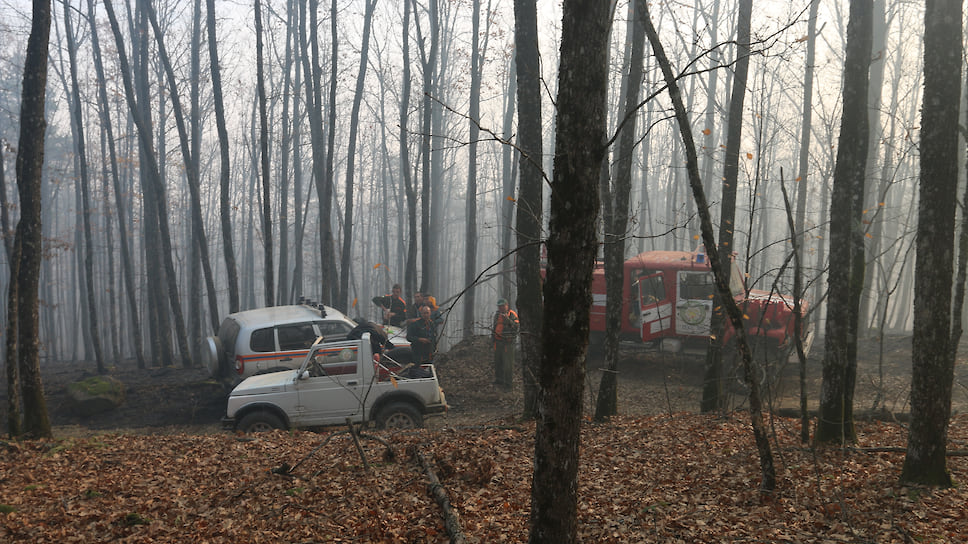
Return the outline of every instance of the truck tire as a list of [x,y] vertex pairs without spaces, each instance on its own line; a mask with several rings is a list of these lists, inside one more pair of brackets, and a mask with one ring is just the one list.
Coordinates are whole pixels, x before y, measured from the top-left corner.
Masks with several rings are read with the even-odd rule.
[[412,404],[405,402],[392,402],[380,410],[377,416],[376,421],[379,428],[390,429],[411,429],[423,427],[423,419],[422,415]]
[[277,429],[286,429],[285,425],[279,417],[269,412],[263,411],[255,411],[247,414],[240,420],[236,428],[243,433],[255,433],[268,432]]
[[[769,341],[759,337],[747,338],[752,352],[752,363],[755,379],[761,389],[769,385],[769,375],[768,370],[772,366],[771,357],[775,357],[776,348],[769,345]],[[743,369],[743,362],[734,338],[724,347],[722,357],[724,371],[728,377],[732,377],[744,393],[746,385]]]

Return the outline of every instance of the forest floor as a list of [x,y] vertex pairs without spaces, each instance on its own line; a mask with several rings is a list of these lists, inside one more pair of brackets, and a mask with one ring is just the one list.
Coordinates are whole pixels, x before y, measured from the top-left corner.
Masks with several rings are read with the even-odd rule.
[[[127,385],[127,403],[115,412],[83,419],[64,411],[62,387],[90,372],[79,365],[47,364],[42,368],[56,440],[0,443],[0,541],[51,542],[126,540],[136,542],[211,541],[448,542],[440,507],[433,501],[421,460],[434,471],[456,512],[467,542],[527,541],[534,424],[519,422],[521,385],[508,392],[495,389],[486,338],[459,344],[438,359],[438,374],[452,408],[445,416],[431,419],[426,430],[404,433],[366,430],[384,442],[363,438],[366,464],[341,428],[318,432],[278,432],[251,438],[220,431],[218,421],[224,411],[224,394],[197,369],[164,368],[141,370],[121,365],[110,372]],[[907,431],[904,425],[910,369],[910,337],[890,337],[880,346],[870,340],[861,348],[854,408],[863,415],[877,402],[881,420],[859,420],[856,448],[815,450],[799,444],[799,420],[777,416],[768,419],[778,478],[776,493],[759,493],[760,469],[739,390],[733,398],[735,411],[721,416],[697,416],[703,361],[647,352],[635,346],[623,345],[619,379],[619,416],[604,424],[583,423],[579,491],[579,535],[586,542],[968,542],[967,487],[968,473],[968,391],[964,361],[958,363],[947,467],[959,486],[945,491],[898,486]],[[817,408],[820,343],[808,363],[810,409]],[[588,414],[601,372],[596,361],[589,364],[585,406]],[[778,392],[797,391],[795,370],[785,372]],[[797,396],[777,393],[774,407],[798,407]]]

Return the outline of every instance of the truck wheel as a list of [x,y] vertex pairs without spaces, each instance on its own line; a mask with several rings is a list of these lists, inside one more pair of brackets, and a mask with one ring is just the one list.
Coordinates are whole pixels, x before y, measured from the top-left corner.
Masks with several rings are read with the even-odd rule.
[[377,416],[377,423],[380,428],[391,429],[411,429],[423,427],[423,418],[419,411],[410,404],[405,402],[396,402],[390,404],[381,410]]
[[279,417],[274,414],[263,411],[256,411],[248,414],[241,419],[236,428],[243,433],[255,433],[268,432],[277,429],[285,429],[285,425]]
[[[752,364],[754,377],[761,389],[769,385],[769,370],[775,365],[776,347],[767,340],[758,337],[748,338],[749,346],[752,352]],[[746,385],[743,368],[743,362],[734,338],[724,347],[723,354],[724,371],[734,378],[740,387],[745,391]]]

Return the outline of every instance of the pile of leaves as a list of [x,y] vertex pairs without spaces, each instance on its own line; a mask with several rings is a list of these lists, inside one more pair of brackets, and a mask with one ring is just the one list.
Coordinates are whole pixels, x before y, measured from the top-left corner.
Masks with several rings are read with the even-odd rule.
[[[110,434],[60,440],[0,444],[0,542],[82,542],[123,540],[133,542],[449,542],[440,507],[428,490],[428,476],[418,459],[422,457],[441,483],[467,542],[527,541],[534,426],[507,421],[500,425],[437,429],[395,434],[367,430],[358,449],[347,432],[273,432],[252,438],[230,434],[149,436]],[[798,443],[798,422],[781,418],[770,421],[780,485],[772,496],[759,493],[759,466],[745,414],[738,413],[729,418],[683,414],[636,418],[622,417],[603,424],[583,424],[579,490],[579,531],[583,542],[968,542],[965,487],[940,490],[898,486],[906,431],[899,423],[859,423],[859,441],[856,448],[813,450]],[[949,450],[957,454],[968,438],[968,415],[952,420]],[[965,456],[952,455],[948,465],[956,482],[968,479]]]

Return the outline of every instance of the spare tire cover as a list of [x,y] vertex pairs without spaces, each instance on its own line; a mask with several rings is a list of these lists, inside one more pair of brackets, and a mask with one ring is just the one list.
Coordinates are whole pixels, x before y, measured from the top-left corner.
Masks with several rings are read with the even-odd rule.
[[221,373],[220,370],[220,363],[223,353],[220,340],[216,337],[207,337],[204,341],[201,349],[203,362],[210,375],[214,377],[219,377]]

